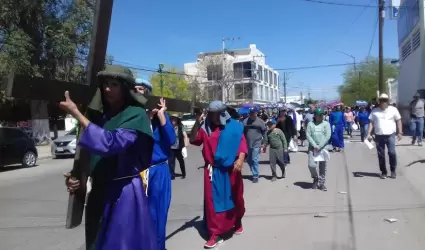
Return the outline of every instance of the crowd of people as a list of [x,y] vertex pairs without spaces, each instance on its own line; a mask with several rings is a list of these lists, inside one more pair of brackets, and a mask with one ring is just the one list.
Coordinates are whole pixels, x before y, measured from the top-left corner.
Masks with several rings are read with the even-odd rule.
[[[166,101],[162,98],[156,109],[146,110],[144,106],[153,87],[147,82],[133,77],[129,69],[117,66],[109,66],[98,74],[99,89],[88,108],[101,112],[101,119],[95,119],[82,114],[67,92],[60,107],[74,117],[84,129],[79,140],[79,146],[90,152],[90,176],[87,185],[86,220],[86,249],[118,250],[122,249],[165,250],[166,226],[172,191],[171,180],[175,178],[176,159],[181,167],[182,178],[186,178],[185,159],[185,147],[189,144],[201,147],[204,160],[204,222],[210,236],[204,247],[212,248],[224,241],[222,235],[229,232],[238,235],[244,232],[242,221],[245,211],[242,173],[243,164],[247,162],[252,173],[252,183],[259,183],[259,164],[260,154],[268,149],[273,182],[278,179],[276,164],[281,169],[281,179],[287,176],[286,166],[291,163],[290,150],[304,145],[304,140],[308,141],[308,166],[311,175],[313,188],[326,191],[326,173],[329,157],[328,148],[335,152],[341,152],[344,148],[344,130],[350,138],[354,129],[361,129],[361,141],[375,138],[382,179],[387,176],[384,152],[387,146],[390,159],[391,178],[396,178],[395,170],[397,163],[395,152],[395,138],[402,135],[401,118],[397,109],[388,105],[388,95],[380,95],[378,107],[346,107],[343,112],[341,105],[330,109],[311,106],[308,112],[291,110],[284,108],[268,116],[265,111],[253,107],[247,117],[240,118],[220,100],[211,102],[206,111],[197,115],[195,124],[189,136],[185,133],[179,117],[170,117],[167,113]],[[65,174],[68,192],[76,192],[83,184],[72,173]]]

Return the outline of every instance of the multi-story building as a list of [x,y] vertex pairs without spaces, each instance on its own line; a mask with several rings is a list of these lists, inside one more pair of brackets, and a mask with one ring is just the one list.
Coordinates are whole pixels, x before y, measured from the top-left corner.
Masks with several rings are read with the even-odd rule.
[[205,53],[199,53],[196,62],[184,64],[184,70],[187,75],[190,82],[199,86],[199,93],[198,98],[207,101],[216,99],[224,101],[229,104],[239,104],[244,103],[263,104],[277,102],[280,96],[279,90],[279,73],[266,64],[265,56],[261,51],[257,49],[255,44],[251,44],[249,48]]

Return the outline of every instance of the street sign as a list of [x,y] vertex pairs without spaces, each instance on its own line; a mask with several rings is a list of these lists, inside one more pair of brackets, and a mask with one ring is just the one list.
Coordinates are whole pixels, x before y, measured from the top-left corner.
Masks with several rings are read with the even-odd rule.
[[390,19],[393,20],[397,20],[399,16],[399,10],[402,0],[391,0],[390,3]]
[[391,7],[391,19],[397,19],[399,15],[399,7]]

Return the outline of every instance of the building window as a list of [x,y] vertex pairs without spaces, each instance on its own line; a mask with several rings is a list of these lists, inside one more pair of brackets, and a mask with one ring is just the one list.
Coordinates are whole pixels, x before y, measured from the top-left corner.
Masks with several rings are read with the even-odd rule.
[[222,100],[222,90],[221,86],[215,85],[209,85],[211,86],[207,86],[207,92],[209,101],[210,100]]
[[264,87],[265,86],[261,85],[259,87],[259,99],[262,100],[263,100],[263,91]]
[[223,67],[220,63],[220,65],[208,65],[207,68],[207,80],[210,81],[215,81],[222,80],[223,78]]
[[269,87],[266,86],[265,89],[265,99],[266,101],[269,100]]
[[233,64],[234,78],[237,79],[247,78],[251,78],[253,74],[252,73],[253,69],[255,69],[255,65],[251,62],[241,62],[239,63],[235,63]]
[[263,81],[263,67],[259,65],[258,66],[258,79],[261,81]]
[[270,85],[273,85],[273,75],[272,71],[269,71],[269,81]]
[[274,75],[274,83],[277,87],[278,83],[277,79],[278,80],[277,78],[277,74],[276,73],[272,74]]
[[268,79],[268,70],[266,69],[264,69],[264,80],[267,84],[269,82]]
[[235,94],[235,99],[252,99],[253,95],[253,90],[252,83],[238,83],[237,85],[236,83],[234,88]]

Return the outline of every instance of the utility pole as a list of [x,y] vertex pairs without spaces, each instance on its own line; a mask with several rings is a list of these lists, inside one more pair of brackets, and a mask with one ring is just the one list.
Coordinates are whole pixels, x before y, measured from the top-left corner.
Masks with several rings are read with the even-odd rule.
[[283,79],[284,95],[284,101],[286,104],[287,100],[287,81],[289,80],[289,76],[290,72],[284,72],[283,75]]
[[[225,81],[225,79],[223,79],[225,70],[226,69],[225,64],[225,53],[227,52],[226,47],[226,41],[233,41],[238,40],[241,38],[239,37],[226,37],[228,38],[223,37],[222,40],[222,61],[223,59],[222,66],[222,77],[221,75],[222,81]],[[228,97],[229,91],[228,86],[223,86],[229,83],[223,83],[221,87],[222,94],[222,100],[230,98]],[[224,93],[223,89],[227,89],[226,90],[227,93]],[[226,95],[226,98],[223,98],[224,97],[223,95]]]
[[379,86],[379,90],[380,94],[385,93],[387,93],[387,87],[384,81],[383,68],[384,70],[383,40],[384,18],[385,20],[385,9],[384,0],[378,0],[379,2],[379,83],[378,81]]
[[159,67],[158,72],[160,75],[160,87],[161,97],[163,97],[163,89],[164,85],[163,80],[163,72],[164,64],[159,64]]
[[303,92],[300,92],[301,105],[302,104],[304,104]]

